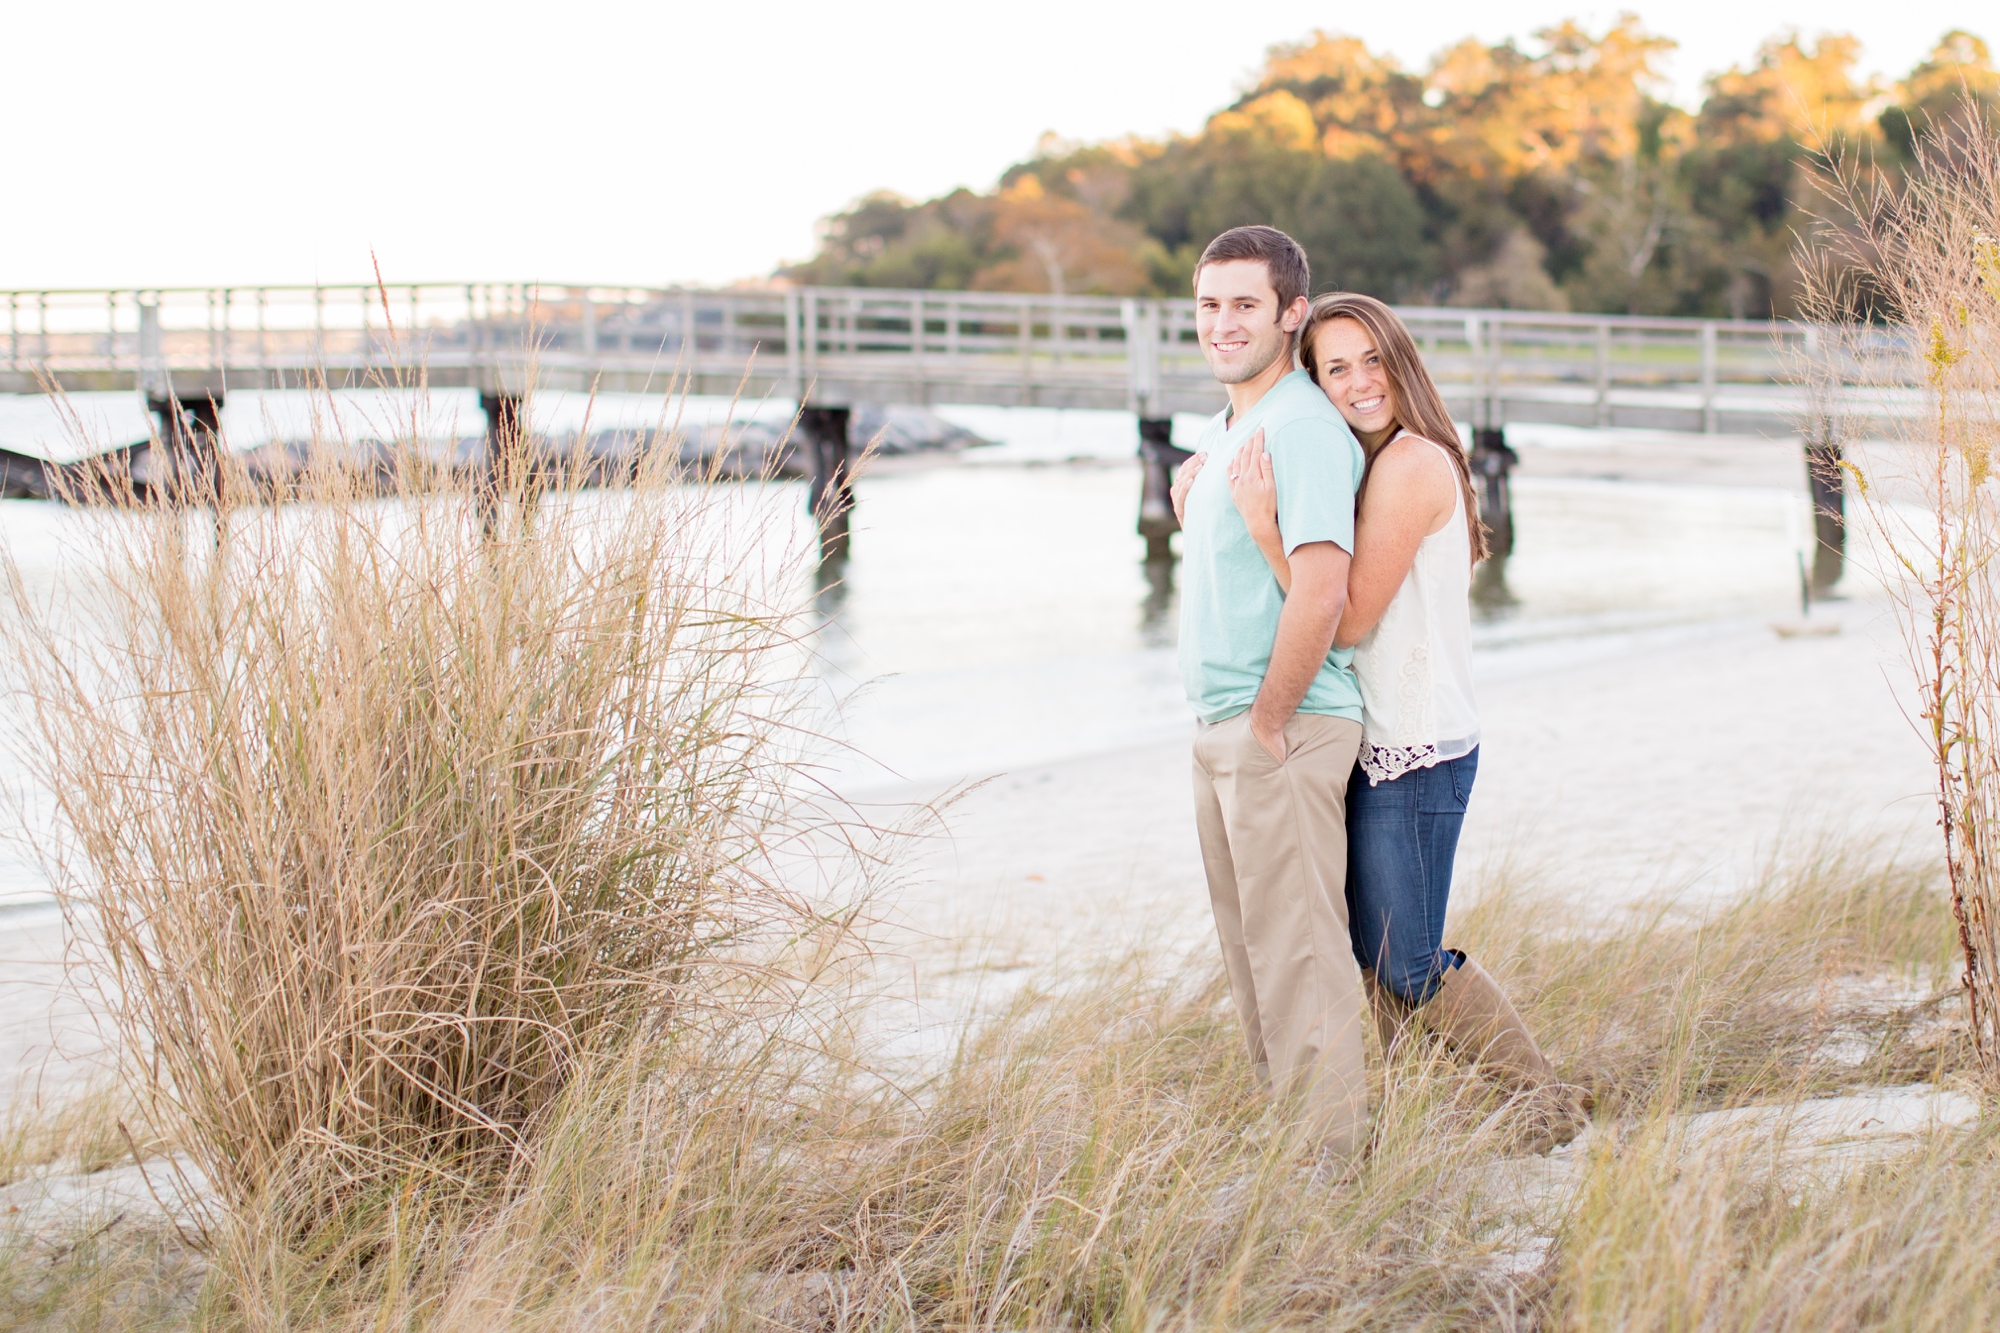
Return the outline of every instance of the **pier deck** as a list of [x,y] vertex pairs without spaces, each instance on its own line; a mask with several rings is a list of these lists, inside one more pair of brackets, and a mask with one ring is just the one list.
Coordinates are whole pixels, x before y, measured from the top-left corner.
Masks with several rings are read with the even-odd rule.
[[[514,396],[539,388],[734,394],[836,408],[865,402],[1128,409],[1145,419],[1216,410],[1224,401],[1196,345],[1193,301],[873,289],[695,290],[540,284],[416,284],[412,285],[1,292],[0,391],[129,390],[188,401],[233,390],[422,383]],[[1528,422],[1717,433],[1793,433],[1801,419],[1833,410],[1793,386],[1799,367],[1817,355],[1821,330],[1794,324],[1401,307],[1454,414],[1479,429]],[[1848,415],[1903,411],[1917,396],[1894,382],[1836,407]]]

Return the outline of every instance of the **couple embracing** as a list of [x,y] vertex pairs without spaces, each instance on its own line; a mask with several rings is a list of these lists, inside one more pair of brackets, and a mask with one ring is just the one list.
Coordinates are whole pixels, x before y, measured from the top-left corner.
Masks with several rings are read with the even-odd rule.
[[1183,526],[1180,669],[1198,721],[1193,766],[1197,826],[1226,972],[1260,1082],[1283,1098],[1331,1156],[1352,1157],[1365,1139],[1367,1096],[1362,1030],[1364,1004],[1388,1052],[1414,1021],[1513,1093],[1523,1137],[1536,1150],[1571,1139],[1585,1123],[1583,1097],[1560,1083],[1498,983],[1466,953],[1442,945],[1455,848],[1478,762],[1479,724],[1471,684],[1469,589],[1473,564],[1487,553],[1466,458],[1443,402],[1400,318],[1376,299],[1338,292],[1311,300],[1304,251],[1276,228],[1253,226],[1226,231],[1205,249],[1196,271],[1197,329],[1203,353],[1230,398],[1175,481],[1173,499]]

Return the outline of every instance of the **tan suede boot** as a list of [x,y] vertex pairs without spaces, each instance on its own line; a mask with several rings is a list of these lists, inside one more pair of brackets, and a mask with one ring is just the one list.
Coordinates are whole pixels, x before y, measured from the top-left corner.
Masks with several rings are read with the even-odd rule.
[[1432,999],[1422,1008],[1425,1020],[1466,1058],[1477,1063],[1488,1076],[1514,1090],[1524,1090],[1555,1081],[1555,1073],[1500,985],[1476,961],[1464,956],[1458,966],[1447,971]]
[[1538,1153],[1571,1140],[1589,1123],[1582,1092],[1561,1082],[1496,979],[1462,953],[1460,965],[1448,971],[1434,997],[1421,1009],[1426,1022],[1486,1075],[1516,1095],[1523,1103],[1522,1128],[1527,1149]]
[[1360,974],[1364,993],[1367,998],[1385,1060],[1389,1058],[1391,1051],[1404,1032],[1409,1018],[1415,1012],[1412,1007],[1377,982],[1373,969],[1363,968]]

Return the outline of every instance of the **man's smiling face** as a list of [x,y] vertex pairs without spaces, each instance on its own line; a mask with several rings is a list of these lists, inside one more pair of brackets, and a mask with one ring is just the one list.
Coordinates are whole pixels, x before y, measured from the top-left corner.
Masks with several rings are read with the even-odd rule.
[[1300,311],[1281,310],[1265,262],[1255,259],[1212,262],[1201,269],[1196,282],[1197,330],[1201,348],[1217,381],[1226,384],[1242,383],[1260,374],[1282,356],[1288,359],[1292,330],[1298,326]]

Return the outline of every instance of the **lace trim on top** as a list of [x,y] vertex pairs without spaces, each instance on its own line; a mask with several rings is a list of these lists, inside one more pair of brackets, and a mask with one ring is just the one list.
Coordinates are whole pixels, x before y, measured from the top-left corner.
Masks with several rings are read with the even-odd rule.
[[1372,786],[1399,778],[1410,772],[1460,758],[1478,748],[1481,735],[1476,731],[1465,738],[1400,747],[1374,745],[1364,737],[1359,748],[1358,762]]
[[1437,746],[1428,743],[1406,747],[1375,746],[1364,739],[1359,749],[1359,764],[1368,777],[1371,786],[1397,778],[1409,772],[1431,766],[1438,761]]

